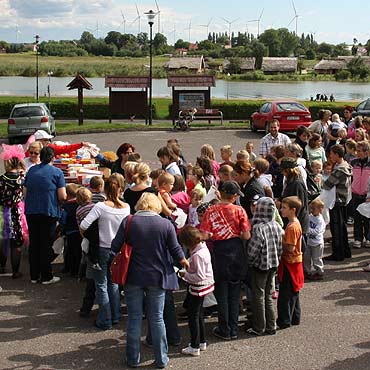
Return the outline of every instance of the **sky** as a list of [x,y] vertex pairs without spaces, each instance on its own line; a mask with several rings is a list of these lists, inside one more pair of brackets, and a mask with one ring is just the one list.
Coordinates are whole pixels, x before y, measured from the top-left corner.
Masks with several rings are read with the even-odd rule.
[[225,1],[213,0],[157,0],[158,8],[155,1],[95,0],[0,0],[0,39],[9,42],[32,42],[36,34],[40,35],[40,41],[67,39],[79,39],[83,31],[89,31],[97,37],[105,37],[108,31],[116,31],[136,34],[140,31],[149,33],[149,27],[144,13],[152,9],[154,11],[160,10],[153,27],[153,33],[159,30],[167,37],[169,45],[179,38],[192,42],[206,39],[207,32],[222,32],[235,31],[248,32],[257,35],[258,29],[257,19],[260,19],[260,34],[266,29],[285,27],[295,32],[296,22],[298,35],[311,32],[317,42],[327,42],[336,44],[342,42],[352,44],[354,38],[364,44],[370,37],[370,25],[366,15],[370,13],[370,2],[363,0],[346,1],[342,0],[294,0],[294,8],[291,0],[231,0]]

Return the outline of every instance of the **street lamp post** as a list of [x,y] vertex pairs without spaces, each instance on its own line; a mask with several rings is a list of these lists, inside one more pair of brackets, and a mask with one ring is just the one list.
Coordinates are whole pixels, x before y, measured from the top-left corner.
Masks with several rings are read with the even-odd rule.
[[38,61],[39,53],[38,55],[39,42],[40,36],[36,34],[35,39],[36,59],[36,100],[38,103],[39,99],[39,59]]
[[47,76],[48,74],[48,98],[49,112],[51,109],[51,76],[53,75],[53,71],[48,71]]
[[149,121],[149,125],[152,125],[153,112],[152,105],[152,59],[153,55],[152,44],[153,40],[152,35],[152,28],[154,23],[154,19],[156,15],[156,13],[151,10],[150,11],[145,13],[146,14],[148,19],[148,23],[150,27],[150,47],[149,51],[150,53],[149,74]]

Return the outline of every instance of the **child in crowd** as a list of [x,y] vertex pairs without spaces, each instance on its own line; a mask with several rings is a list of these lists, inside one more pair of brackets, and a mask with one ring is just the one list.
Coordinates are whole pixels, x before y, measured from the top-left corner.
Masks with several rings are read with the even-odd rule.
[[171,151],[176,159],[176,162],[178,166],[182,176],[183,177],[185,181],[187,177],[187,172],[186,161],[181,152],[181,148],[178,142],[173,142],[169,140],[168,142],[167,140],[167,146]]
[[226,145],[222,147],[221,147],[220,151],[221,155],[221,159],[224,161],[221,163],[220,162],[220,167],[225,166],[223,165],[228,165],[232,166],[233,165],[232,156],[233,153],[232,148],[230,145]]
[[273,158],[270,164],[268,173],[272,175],[272,191],[275,198],[280,199],[282,196],[283,189],[284,177],[281,170],[281,162],[285,155],[285,147],[282,145],[278,145],[271,147],[270,151],[273,153]]
[[251,274],[253,297],[253,307],[252,326],[246,332],[252,335],[261,335],[265,333],[271,335],[276,333],[276,324],[275,315],[272,298],[272,294],[275,289],[275,277],[280,258],[282,251],[282,236],[284,232],[281,226],[275,220],[275,212],[276,208],[273,199],[266,197],[262,197],[257,202],[256,208],[253,215],[251,238],[248,244],[248,263],[251,269]]
[[220,168],[219,173],[220,183],[226,181],[230,181],[232,180],[232,176],[231,176],[233,169],[233,167],[229,165],[222,165]]
[[186,185],[188,190],[188,194],[191,194],[192,190],[196,189],[200,190],[203,194],[203,197],[205,197],[207,193],[207,192],[204,185],[204,176],[203,178],[204,173],[202,169],[198,166],[194,166],[189,172],[188,177],[188,181]]
[[123,168],[124,170],[125,186],[124,190],[133,186],[134,182],[132,178],[134,174],[135,168],[137,164],[137,162],[132,161],[128,161],[124,164]]
[[317,160],[315,160],[311,162],[311,172],[309,175],[313,180],[318,187],[320,190],[323,182],[322,171],[322,165],[321,161]]
[[325,161],[322,166],[322,182],[324,182],[329,178],[331,171],[332,173],[333,168],[333,164],[331,162],[327,161]]
[[181,172],[177,163],[178,159],[178,158],[172,150],[172,149],[166,146],[161,148],[157,151],[157,156],[162,165],[162,168],[167,172],[173,175],[177,174],[181,175]]
[[273,187],[272,176],[272,175],[267,173],[269,169],[270,164],[267,160],[263,158],[259,158],[254,161],[254,165],[256,173],[258,170],[257,180],[264,190],[265,196],[268,197],[273,198],[272,185]]
[[237,163],[239,161],[248,161],[249,163],[250,158],[249,154],[247,150],[239,150],[236,155],[236,159]]
[[357,142],[361,141],[369,139],[368,138],[368,136],[364,128],[359,128],[355,130],[355,133],[354,140]]
[[166,172],[162,169],[155,169],[157,170],[152,170],[150,173],[151,186],[156,189],[158,189],[158,180],[159,176],[165,173]]
[[257,156],[253,151],[254,149],[254,144],[251,142],[247,142],[246,145],[246,151],[248,152],[249,156],[249,160],[252,165],[255,160],[256,160]]
[[240,290],[241,281],[245,278],[246,270],[244,250],[242,239],[246,240],[250,239],[250,224],[245,210],[240,206],[234,204],[240,195],[243,195],[238,184],[233,181],[225,181],[219,189],[221,198],[219,203],[208,208],[204,215],[200,229],[212,236],[214,243],[214,247],[213,252],[214,256],[215,286],[215,293],[218,305],[218,326],[213,329],[213,335],[223,340],[238,339],[238,322]]
[[307,162],[307,166],[310,170],[310,166],[312,162],[312,161],[317,160],[321,161],[322,163],[326,161],[327,160],[324,148],[322,146],[322,139],[320,135],[316,133],[312,133],[311,137],[309,138],[308,143],[305,149],[306,151]]
[[202,202],[204,197],[204,193],[199,189],[193,189],[190,196],[190,203],[188,211],[188,219],[187,223],[191,226],[197,227],[196,226],[200,224],[198,218],[197,213],[197,208]]
[[142,161],[142,159],[140,154],[136,152],[129,154],[127,158],[127,161],[131,161],[137,163],[143,162]]
[[186,191],[185,190],[185,183],[184,178],[180,175],[175,175],[174,178],[174,184],[172,190],[171,199],[174,204],[178,207],[182,209],[185,213],[188,213],[190,201],[190,197]]
[[324,248],[324,236],[326,225],[322,215],[324,207],[324,203],[321,199],[317,198],[312,201],[310,205],[309,226],[307,244],[304,254],[304,267],[308,280],[322,280],[324,272],[323,256]]
[[90,180],[89,184],[89,188],[92,194],[91,200],[94,204],[98,202],[103,202],[106,200],[106,196],[104,192],[104,181],[102,177],[100,176],[93,176]]
[[190,345],[182,350],[183,354],[195,356],[199,356],[201,351],[206,350],[207,344],[205,338],[205,331],[203,313],[202,307],[205,296],[211,293],[214,289],[214,283],[212,266],[210,253],[204,241],[207,237],[197,229],[191,226],[185,226],[179,236],[180,243],[190,251],[190,269],[186,272],[180,271],[179,274],[189,285],[188,289],[187,304],[188,322],[191,338]]
[[[211,162],[212,167],[213,171],[211,171],[211,173],[214,177],[216,182],[220,181],[219,180],[218,177],[218,173],[220,166],[218,162],[216,161],[216,157],[215,152],[213,148],[210,144],[204,144],[203,146],[202,144],[200,155],[201,153],[201,157],[209,159]],[[199,165],[205,170],[204,169],[202,164]],[[206,172],[205,175],[207,175]],[[197,159],[198,160],[199,156]]]
[[357,158],[356,147],[356,142],[352,139],[347,139],[345,146],[346,153],[344,157],[345,161],[349,163],[356,158]]
[[79,187],[77,184],[66,184],[67,201],[62,205],[62,211],[59,223],[62,229],[62,233],[66,236],[65,250],[64,255],[64,273],[70,273],[72,277],[77,277],[81,259],[81,244],[82,238],[80,234],[78,224],[77,225],[76,213],[78,206],[76,199],[76,194]]
[[173,211],[177,208],[177,204],[173,202],[171,198],[171,192],[173,188],[175,180],[174,176],[172,174],[168,173],[163,173],[165,174],[160,175],[158,179],[158,189],[159,193],[169,209]]
[[278,270],[278,275],[280,284],[279,289],[279,294],[277,306],[278,315],[277,324],[281,330],[294,325],[300,325],[301,311],[299,296],[299,292],[304,284],[304,276],[302,262],[302,253],[301,249],[302,233],[302,229],[299,221],[297,215],[303,204],[298,197],[294,196],[289,197],[283,198],[282,202],[281,211],[282,217],[286,217],[288,221],[282,241],[283,250]]

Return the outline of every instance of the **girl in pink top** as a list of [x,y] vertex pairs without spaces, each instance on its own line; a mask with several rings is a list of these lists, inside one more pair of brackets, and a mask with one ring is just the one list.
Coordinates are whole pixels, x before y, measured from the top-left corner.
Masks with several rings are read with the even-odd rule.
[[176,204],[178,208],[180,208],[186,213],[188,213],[190,201],[190,197],[185,190],[185,182],[182,176],[180,175],[175,175],[174,177],[175,179],[174,184],[172,189],[171,198],[172,202]]

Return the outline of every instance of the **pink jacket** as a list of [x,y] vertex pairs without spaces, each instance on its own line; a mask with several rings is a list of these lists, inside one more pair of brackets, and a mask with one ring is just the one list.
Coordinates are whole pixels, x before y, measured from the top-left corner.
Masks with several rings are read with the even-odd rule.
[[361,162],[358,158],[353,160],[351,163],[353,170],[352,193],[363,196],[367,194],[367,188],[368,182],[370,175],[370,156],[369,158],[368,156],[367,161],[364,165],[361,166]]
[[204,286],[213,284],[214,280],[210,253],[205,243],[201,241],[191,252],[190,270],[186,272],[183,278],[187,283],[195,285],[200,285]]

